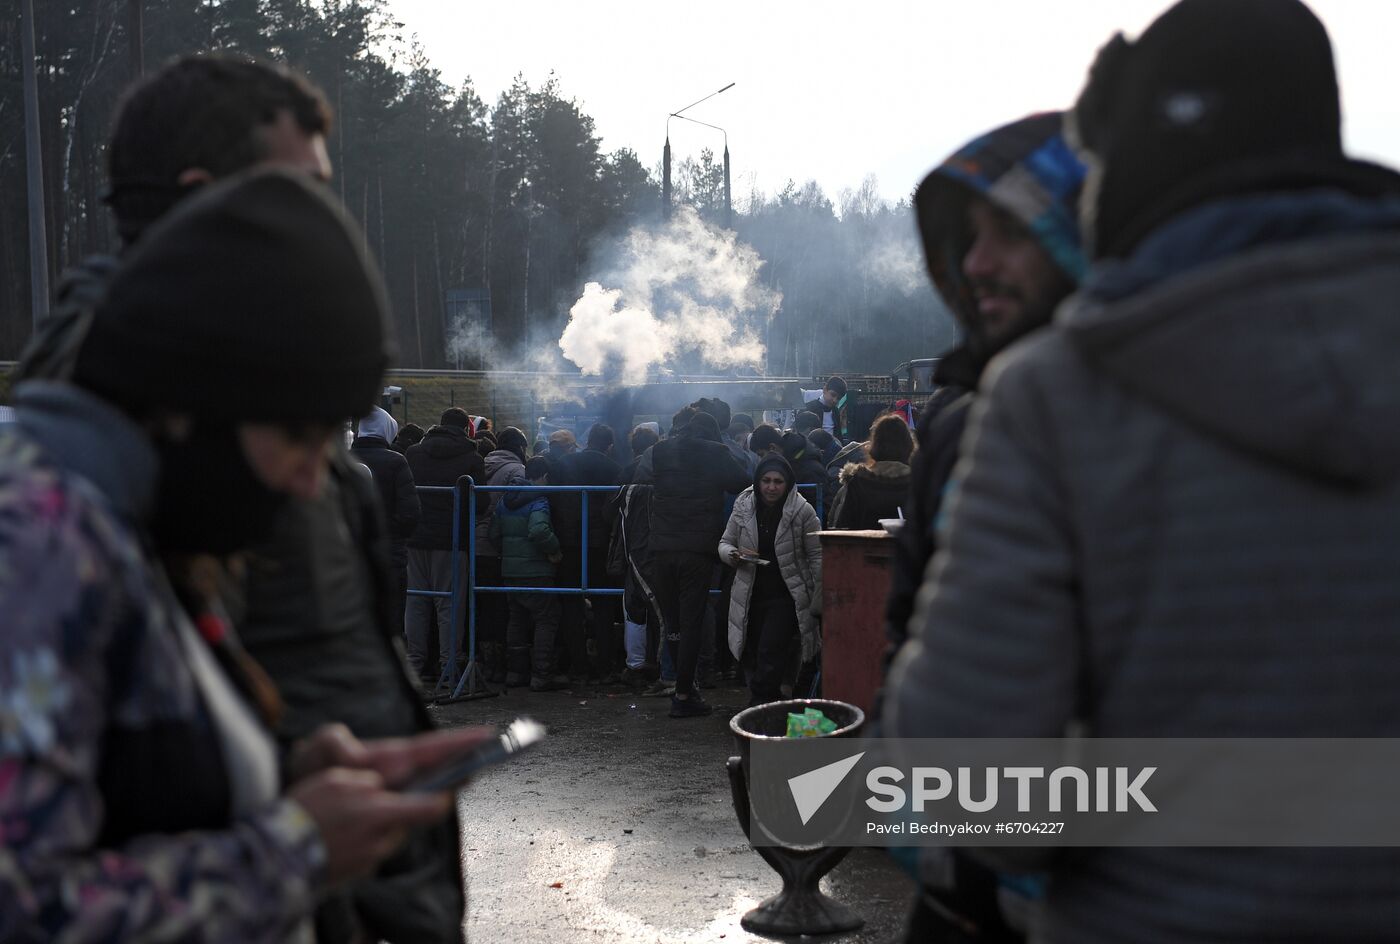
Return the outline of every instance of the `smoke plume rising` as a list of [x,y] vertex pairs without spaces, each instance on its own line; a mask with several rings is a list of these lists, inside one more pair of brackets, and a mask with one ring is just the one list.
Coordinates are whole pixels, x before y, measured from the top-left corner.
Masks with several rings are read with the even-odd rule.
[[570,311],[569,322],[558,341],[559,350],[586,375],[601,376],[613,383],[642,384],[656,369],[685,370],[750,368],[762,372],[767,352],[761,335],[781,303],[781,295],[760,284],[759,271],[764,262],[755,250],[737,240],[735,234],[707,225],[691,207],[681,206],[666,225],[634,228],[620,245],[614,262],[597,281],[590,281]]

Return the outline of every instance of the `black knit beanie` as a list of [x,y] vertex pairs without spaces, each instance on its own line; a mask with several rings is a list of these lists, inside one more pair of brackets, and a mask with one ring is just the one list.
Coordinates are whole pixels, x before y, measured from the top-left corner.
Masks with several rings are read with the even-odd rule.
[[1096,165],[1084,196],[1085,236],[1093,258],[1126,256],[1149,230],[1182,210],[1211,198],[1245,190],[1286,188],[1314,175],[1308,170],[1342,163],[1339,95],[1329,35],[1314,13],[1298,0],[1180,0],[1132,43],[1117,34],[1100,52],[1074,111],[1074,136]]
[[784,432],[781,442],[783,455],[789,463],[795,463],[805,456],[811,445],[804,433],[793,431]]
[[378,400],[382,375],[391,358],[386,297],[378,272],[363,252],[358,227],[324,188],[303,175],[283,170],[258,170],[211,185],[178,207],[145,235],[117,273],[78,355],[73,381],[137,415],[161,408],[216,422],[270,422],[290,425],[331,423],[367,413]]

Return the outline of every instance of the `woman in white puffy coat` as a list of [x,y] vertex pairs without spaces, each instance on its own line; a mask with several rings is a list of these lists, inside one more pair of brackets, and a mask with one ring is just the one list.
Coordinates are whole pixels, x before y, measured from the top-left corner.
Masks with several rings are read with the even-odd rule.
[[821,526],[814,509],[794,487],[794,475],[788,462],[780,456],[768,456],[757,465],[753,486],[738,495],[718,549],[721,560],[736,569],[728,616],[728,640],[731,651],[744,667],[751,694],[750,705],[780,700],[782,679],[799,651],[804,663],[814,658],[820,646],[818,622],[821,604],[821,548],[817,533]]

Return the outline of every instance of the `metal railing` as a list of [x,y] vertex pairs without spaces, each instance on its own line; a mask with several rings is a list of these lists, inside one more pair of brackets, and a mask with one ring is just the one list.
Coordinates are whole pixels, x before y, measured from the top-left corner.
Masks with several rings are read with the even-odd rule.
[[[419,492],[453,492],[451,563],[451,589],[447,591],[408,589],[408,595],[451,598],[449,660],[439,676],[436,691],[450,686],[452,690],[445,700],[476,697],[494,694],[488,687],[477,659],[477,593],[492,593],[621,596],[625,592],[622,588],[590,587],[588,581],[589,494],[598,493],[616,494],[623,486],[617,485],[501,486],[477,485],[471,476],[461,476],[455,486],[416,486]],[[580,586],[574,587],[478,586],[477,581],[477,511],[474,496],[475,492],[504,494],[519,493],[580,493]],[[467,662],[460,676],[456,678],[457,618],[461,597],[461,542],[462,504],[464,491],[467,497]],[[799,491],[821,489],[818,483],[802,483],[795,486]],[[823,512],[820,491],[814,505],[819,521]],[[721,591],[712,587],[710,593],[717,596]]]

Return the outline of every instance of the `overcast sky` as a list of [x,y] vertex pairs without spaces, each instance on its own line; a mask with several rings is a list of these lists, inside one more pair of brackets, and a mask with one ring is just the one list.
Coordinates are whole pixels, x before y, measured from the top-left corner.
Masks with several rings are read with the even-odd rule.
[[[668,114],[733,81],[736,87],[686,113],[728,130],[736,199],[752,185],[771,193],[789,178],[817,180],[831,197],[875,174],[882,194],[892,200],[908,194],[926,171],[957,146],[983,130],[1033,111],[1071,105],[1096,50],[1116,29],[1135,35],[1171,4],[1160,0],[922,0],[705,0],[693,4],[658,0],[523,0],[513,3],[449,0],[389,0],[390,8],[453,86],[468,77],[490,105],[518,71],[537,86],[553,71],[596,123],[605,150],[632,147],[649,168],[660,162]],[[1315,0],[1312,4],[1331,32],[1341,76],[1347,145],[1357,155],[1400,165],[1400,67],[1396,58],[1400,3],[1365,0]],[[720,133],[673,119],[669,129],[676,160],[722,144]]]

